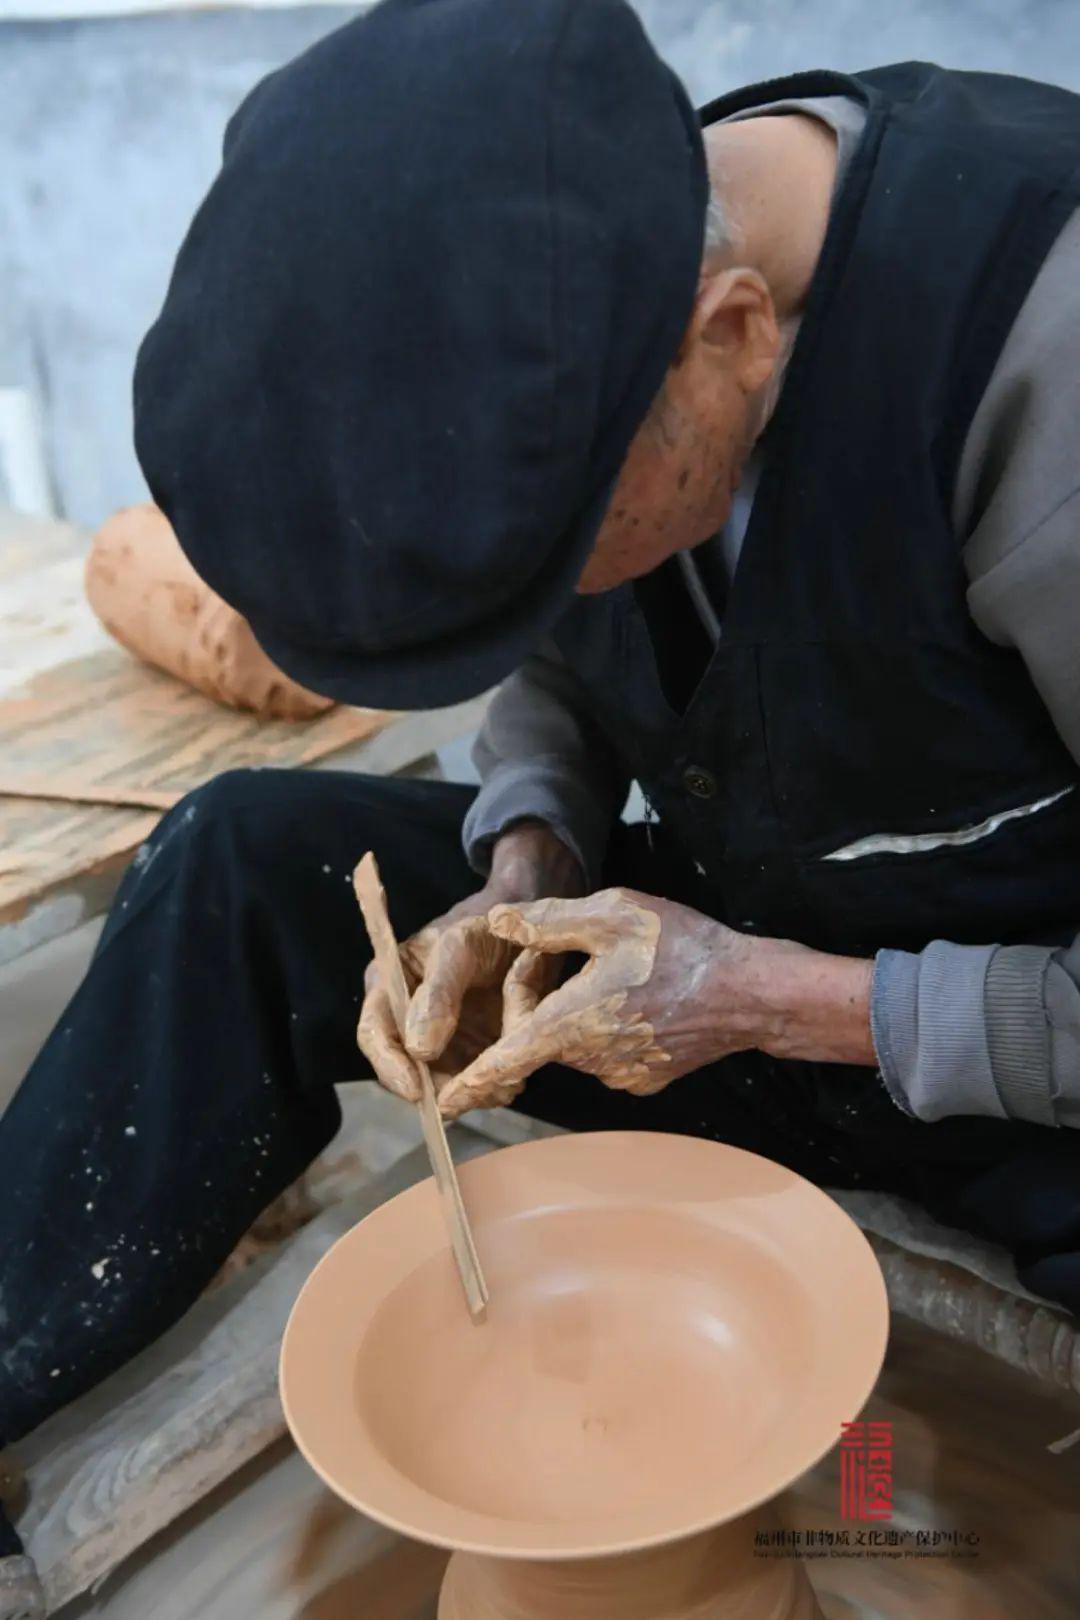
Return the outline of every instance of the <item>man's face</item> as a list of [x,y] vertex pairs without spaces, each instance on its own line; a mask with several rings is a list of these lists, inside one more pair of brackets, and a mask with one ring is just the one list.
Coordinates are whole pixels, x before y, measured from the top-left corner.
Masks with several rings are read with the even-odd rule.
[[678,551],[696,546],[717,532],[727,520],[748,452],[762,427],[779,348],[779,335],[767,286],[756,272],[739,270],[703,277],[688,332],[658,397],[631,444],[594,547],[576,588],[580,594],[598,593],[645,574]]

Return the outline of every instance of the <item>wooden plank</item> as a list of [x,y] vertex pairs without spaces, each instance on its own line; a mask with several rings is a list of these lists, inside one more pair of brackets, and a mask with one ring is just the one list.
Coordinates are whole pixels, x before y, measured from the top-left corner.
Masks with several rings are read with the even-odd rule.
[[[109,1616],[113,1620],[205,1620],[211,1615],[220,1620],[300,1620],[436,1620],[438,1594],[449,1553],[404,1539],[354,1511],[330,1493],[297,1452],[281,1440],[132,1556],[94,1595],[63,1605],[64,1620]],[[0,1610],[8,1611],[0,1591]]]
[[[96,1582],[151,1537],[285,1432],[277,1387],[277,1367],[281,1336],[292,1304],[311,1269],[337,1238],[379,1204],[427,1175],[426,1154],[417,1148],[378,1176],[369,1178],[297,1233],[277,1254],[257,1262],[231,1283],[199,1302],[171,1332],[112,1378],[48,1422],[16,1449],[30,1482],[31,1502],[18,1523],[40,1573],[51,1611]],[[452,1134],[455,1156],[462,1160],[491,1150],[491,1142],[460,1126]]]
[[[84,558],[89,542],[74,531],[62,531],[51,547],[26,540],[0,545],[0,694],[6,695],[39,674],[115,645],[89,606],[83,587]],[[28,568],[28,559],[38,558],[37,567]]]
[[[92,808],[93,836],[81,818],[73,823],[68,805],[25,803],[18,831],[4,830],[4,809],[17,801],[0,801],[0,888],[7,873],[26,885],[34,879],[24,903],[0,915],[0,965],[14,960],[40,944],[68,932],[108,908],[119,881],[134,852],[157,824],[158,814],[126,809]],[[486,695],[446,709],[404,714],[382,730],[312,763],[311,769],[347,769],[378,775],[405,774],[433,750],[477,729],[490,696]],[[53,876],[58,849],[70,848],[77,854],[64,876]]]
[[90,535],[74,524],[62,519],[34,516],[15,511],[6,506],[0,506],[0,611],[4,600],[4,589],[10,582],[38,573],[41,567],[66,558],[85,555],[89,545]]
[[395,717],[387,711],[337,707],[307,722],[261,720],[252,714],[225,708],[164,673],[136,661],[119,648],[109,648],[42,673],[0,700],[0,756],[4,775],[39,780],[55,772],[69,784],[81,782],[92,788],[186,792],[223,770],[250,766],[304,766],[375,733]]
[[947,1336],[979,1347],[995,1359],[1046,1383],[1080,1397],[1080,1334],[1076,1322],[1047,1302],[1034,1302],[1032,1296],[1015,1296],[963,1267],[960,1248],[952,1261],[911,1253],[896,1243],[875,1234],[868,1235],[883,1270],[893,1311]]
[[[67,788],[133,800],[182,794],[221,771],[246,765],[305,765],[372,736],[393,719],[386,712],[338,708],[310,723],[266,722],[219,706],[117,648],[93,614],[83,592],[83,563],[90,538],[72,526],[0,513],[0,762],[15,783],[61,775]],[[3,796],[0,784],[0,962],[76,925],[107,902],[121,871],[159,818],[136,805],[42,802]]]
[[[69,784],[80,779],[93,789],[184,793],[229,768],[307,765],[369,737],[393,721],[389,713],[338,707],[307,723],[267,722],[222,707],[164,674],[137,663],[118,649],[109,649],[36,677],[20,692],[0,700],[0,757],[15,779],[59,773]],[[89,899],[111,891],[128,861],[155,825],[161,813],[102,805],[0,797],[0,931],[48,907],[29,927],[0,938],[0,962],[90,916]]]
[[[159,817],[140,804],[156,807],[232,767],[327,765],[385,774],[406,768],[434,749],[476,728],[487,697],[427,714],[392,715],[388,712],[339,707],[309,722],[267,721],[222,707],[158,671],[140,664],[114,645],[86,603],[81,576],[90,537],[68,525],[0,512],[0,964],[73,928],[107,906],[122,872]],[[4,773],[13,787],[28,783],[35,791],[55,778],[68,796],[68,802],[3,795]],[[80,790],[85,797],[121,802],[75,803]]]
[[59,773],[34,777],[23,774],[15,778],[6,773],[0,763],[0,800],[11,797],[49,803],[57,802],[114,807],[165,810],[173,808],[182,796],[181,790],[146,787],[131,788],[119,783],[98,786],[83,779],[70,779]]
[[[130,809],[50,804],[0,799],[0,965],[70,930],[106,909],[134,852],[156,825],[159,814]],[[406,770],[435,749],[477,729],[490,696],[486,695],[443,710],[405,714],[363,740],[346,744],[311,764],[312,769],[349,769],[383,776]],[[21,900],[12,899],[17,885]]]
[[353,1510],[329,1492],[296,1450],[283,1440],[234,1477],[115,1572],[97,1594],[64,1607],[65,1620],[227,1620],[435,1620],[437,1595],[448,1554],[404,1539]]

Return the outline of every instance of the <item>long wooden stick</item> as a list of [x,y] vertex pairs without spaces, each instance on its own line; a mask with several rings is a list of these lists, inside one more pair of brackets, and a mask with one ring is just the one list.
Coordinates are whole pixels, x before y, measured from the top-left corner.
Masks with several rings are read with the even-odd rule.
[[0,796],[59,801],[93,805],[168,810],[184,796],[185,789],[164,789],[149,787],[130,788],[120,785],[86,782],[61,775],[21,775],[11,778],[0,774]]
[[[424,1137],[468,1306],[474,1322],[484,1321],[489,1294],[469,1224],[428,1065],[409,1054],[420,1082],[419,1109]],[[402,1039],[410,998],[399,951],[388,915],[385,896],[374,855],[370,851],[364,855],[353,873],[354,890],[372,943],[375,959]]]

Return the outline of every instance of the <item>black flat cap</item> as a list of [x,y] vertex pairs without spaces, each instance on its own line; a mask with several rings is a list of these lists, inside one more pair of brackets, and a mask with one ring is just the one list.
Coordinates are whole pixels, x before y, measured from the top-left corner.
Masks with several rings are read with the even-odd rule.
[[676,351],[689,317],[700,265],[707,183],[697,119],[679,82],[659,59],[625,0],[385,0],[261,82],[228,125],[222,166],[184,241],[161,315],[142,344],[135,376],[136,448],[150,488],[200,575],[245,616],[270,656],[303,684],[347,702],[409,708],[450,703],[483,690],[518,664],[567,606],[595,536],[613,479]]

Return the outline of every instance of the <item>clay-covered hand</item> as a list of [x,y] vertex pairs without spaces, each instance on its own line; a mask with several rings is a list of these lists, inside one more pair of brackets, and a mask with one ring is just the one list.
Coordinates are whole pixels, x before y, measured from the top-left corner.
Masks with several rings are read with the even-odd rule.
[[[401,944],[401,955],[411,995],[405,1043],[401,1042],[390,1004],[373,963],[367,971],[365,996],[358,1028],[358,1043],[382,1086],[414,1103],[420,1096],[411,1054],[428,1061],[438,1091],[503,1034],[504,1007],[535,1006],[556,982],[561,962],[550,953],[530,950],[492,932],[487,920],[490,909],[501,901],[531,900],[542,894],[579,895],[583,885],[578,861],[546,825],[521,822],[500,838],[493,852],[491,875],[485,886]],[[501,1089],[497,1100],[506,1101],[514,1093]]]
[[440,1105],[448,1118],[477,1106],[488,1106],[519,1090],[531,1073],[553,1061],[596,1075],[609,1086],[642,1095],[653,1094],[681,1075],[755,1043],[760,1010],[752,965],[757,941],[675,902],[619,887],[578,899],[499,905],[487,917],[492,936],[537,953],[586,953],[586,966],[542,1000],[531,996],[529,985],[506,985],[502,1037],[477,1057],[441,1090]]

